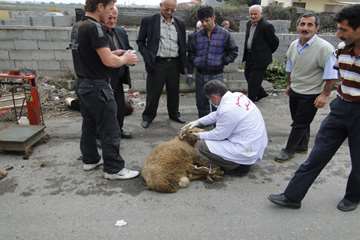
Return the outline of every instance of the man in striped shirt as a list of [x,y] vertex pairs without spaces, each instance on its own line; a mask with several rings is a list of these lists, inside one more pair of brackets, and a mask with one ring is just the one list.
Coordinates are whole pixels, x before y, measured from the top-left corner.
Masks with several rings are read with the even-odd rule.
[[337,208],[342,211],[350,211],[355,210],[360,200],[360,98],[360,5],[352,5],[341,10],[335,17],[338,26],[337,37],[344,41],[346,46],[344,48],[337,51],[337,62],[335,67],[339,69],[339,76],[342,84],[338,87],[338,97],[330,103],[331,110],[329,114],[322,123],[316,137],[314,147],[308,158],[299,168],[283,193],[279,194],[272,194],[268,197],[270,201],[278,205],[289,208],[300,208],[302,200],[310,187],[322,170],[331,159],[346,138],[348,138],[352,168],[348,180],[344,198],[338,203]]

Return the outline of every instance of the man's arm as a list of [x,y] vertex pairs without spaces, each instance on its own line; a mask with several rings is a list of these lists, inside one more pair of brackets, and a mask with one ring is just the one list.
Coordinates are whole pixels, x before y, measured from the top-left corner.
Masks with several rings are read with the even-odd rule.
[[224,61],[224,65],[228,65],[229,63],[234,62],[234,61],[238,55],[238,47],[234,39],[230,33],[228,33],[229,35],[228,39],[225,45],[223,61]]
[[264,29],[265,29],[265,40],[270,48],[273,54],[276,51],[279,45],[279,40],[277,36],[275,34],[275,29],[273,25],[269,23]]
[[106,47],[102,48],[95,49],[100,58],[103,64],[108,67],[117,68],[128,64],[130,65],[138,63],[138,59],[136,55],[130,51],[125,52],[123,55],[119,56],[112,54],[110,48]]
[[141,23],[138,35],[136,42],[138,46],[139,51],[143,57],[145,62],[149,62],[150,58],[149,57],[149,52],[147,48],[147,37],[148,39],[147,32],[148,25],[147,22],[147,18],[143,18],[141,21]]
[[325,64],[324,69],[323,78],[325,82],[325,85],[323,90],[321,94],[315,99],[314,104],[315,108],[320,108],[324,107],[326,103],[327,103],[332,90],[333,90],[337,80],[338,76],[338,72],[335,68],[334,70],[334,66],[336,63],[336,57],[332,54],[331,53]]

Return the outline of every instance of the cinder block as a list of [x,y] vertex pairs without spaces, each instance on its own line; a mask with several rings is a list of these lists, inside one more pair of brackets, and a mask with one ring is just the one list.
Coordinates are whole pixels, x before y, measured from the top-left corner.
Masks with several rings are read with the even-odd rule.
[[38,49],[45,50],[66,50],[66,49],[69,45],[69,41],[45,41],[39,40],[38,43]]
[[55,57],[55,59],[58,60],[67,60],[72,61],[72,57],[71,52],[70,50],[63,51],[65,50],[60,51],[62,50],[56,50],[54,51]]
[[15,60],[15,65],[16,69],[27,68],[34,70],[37,70],[38,69],[38,65],[36,61],[27,61],[19,60]]
[[29,60],[29,61],[33,60],[33,58],[32,54],[33,50],[12,50],[9,52],[9,56],[11,60]]
[[41,16],[37,17],[32,17],[32,20],[33,26],[53,26],[53,22],[52,17],[46,16]]
[[40,60],[36,62],[38,62],[38,69],[41,70],[55,70],[59,71],[60,69],[60,63],[57,61],[44,61]]
[[58,70],[63,71],[67,71],[75,73],[74,72],[74,68],[73,61],[71,60],[63,60],[59,61],[60,65],[60,69]]
[[14,41],[9,41],[7,40],[3,41],[5,40],[0,40],[0,49],[8,49],[6,50],[14,49],[15,47]]
[[5,50],[0,50],[0,59],[3,60],[9,60],[9,51]]
[[50,29],[45,32],[46,36],[46,39],[49,40],[59,41],[64,40],[69,42],[70,40],[70,36],[69,34],[70,32],[66,30],[50,30]]
[[16,40],[14,41],[15,47],[15,49],[25,50],[29,49],[28,50],[38,49],[37,41],[35,40]]
[[16,68],[15,66],[15,62],[12,60],[1,60],[0,63],[0,70],[3,71],[11,70]]
[[32,51],[32,58],[35,60],[54,60],[55,57],[54,52],[53,50],[36,50]]
[[46,39],[45,35],[45,31],[43,30],[37,30],[33,29],[35,30],[23,30],[21,36],[23,40],[44,40]]
[[56,27],[63,27],[72,26],[72,25],[75,21],[75,20],[74,16],[54,16],[53,19],[55,28]]
[[6,29],[1,29],[0,32],[0,39],[3,40],[9,40],[22,39],[22,32],[18,30]]

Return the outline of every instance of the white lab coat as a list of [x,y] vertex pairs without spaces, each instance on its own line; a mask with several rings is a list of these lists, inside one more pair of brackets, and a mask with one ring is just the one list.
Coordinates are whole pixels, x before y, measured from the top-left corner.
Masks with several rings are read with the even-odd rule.
[[205,140],[210,152],[220,156],[226,160],[245,165],[251,165],[262,159],[266,147],[268,142],[267,134],[265,124],[260,111],[252,101],[244,94],[237,92],[233,93],[228,91],[222,98],[216,112],[213,112],[199,119],[199,123],[203,125],[210,125],[216,123],[216,127],[211,131],[199,133],[199,138]]

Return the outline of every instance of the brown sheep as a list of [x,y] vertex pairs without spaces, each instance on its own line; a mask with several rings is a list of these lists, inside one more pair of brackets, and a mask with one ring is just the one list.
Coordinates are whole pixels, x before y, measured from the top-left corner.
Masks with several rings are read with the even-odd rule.
[[210,181],[218,180],[222,179],[223,173],[219,167],[212,165],[210,167],[208,162],[201,159],[198,151],[194,147],[198,138],[193,133],[204,130],[197,128],[183,130],[177,137],[176,137],[155,147],[145,161],[142,174],[148,188],[155,191],[161,192],[172,193],[176,192],[179,188],[188,186],[191,180],[202,179],[206,179]]

